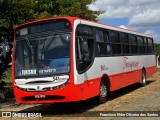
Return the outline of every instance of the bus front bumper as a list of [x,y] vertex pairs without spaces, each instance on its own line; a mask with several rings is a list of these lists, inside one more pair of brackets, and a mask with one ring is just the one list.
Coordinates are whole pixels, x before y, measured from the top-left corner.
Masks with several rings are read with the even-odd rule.
[[74,85],[70,83],[67,84],[67,85],[62,88],[54,90],[40,91],[25,91],[20,89],[16,86],[14,86],[14,90],[16,101],[19,103],[50,103],[63,102],[67,102],[83,100],[83,84],[78,85]]

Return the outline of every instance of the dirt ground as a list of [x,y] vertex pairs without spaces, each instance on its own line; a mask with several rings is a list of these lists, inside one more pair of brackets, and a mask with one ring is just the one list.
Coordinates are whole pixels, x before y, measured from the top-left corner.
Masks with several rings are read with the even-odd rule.
[[[67,103],[45,104],[35,104],[37,105],[29,104],[20,104],[16,103],[14,99],[7,99],[4,101],[0,100],[0,111],[11,111],[22,112],[22,113],[26,111],[29,112],[45,112],[47,114],[41,117],[35,118],[33,119],[40,120],[47,120],[48,118],[53,119],[61,120],[65,118],[66,120],[73,119],[79,120],[98,119],[98,120],[107,119],[112,120],[131,119],[135,120],[140,119],[150,120],[151,119],[156,120],[154,119],[160,120],[160,117],[158,117],[153,117],[155,115],[159,114],[159,116],[160,116],[160,72],[157,72],[156,74],[151,77],[147,79],[147,84],[145,87],[141,87],[139,84],[135,84],[125,88],[109,93],[108,100],[105,104],[101,104],[101,105],[97,104],[96,99],[97,98],[93,98],[85,101]],[[129,117],[109,117],[107,114],[107,117],[101,117],[106,114],[119,113],[119,116],[124,114],[123,113],[124,110],[125,112],[124,113],[126,116],[126,112],[131,116]],[[152,117],[132,117],[134,113],[137,113],[137,111],[143,111],[141,112],[148,116],[152,113]],[[13,119],[17,119],[17,117],[15,118],[11,118]],[[29,118],[24,118],[27,119],[31,119]]]

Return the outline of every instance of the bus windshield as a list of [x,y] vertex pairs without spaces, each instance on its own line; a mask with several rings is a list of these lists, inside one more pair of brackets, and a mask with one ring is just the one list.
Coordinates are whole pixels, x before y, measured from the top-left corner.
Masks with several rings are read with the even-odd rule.
[[43,22],[43,24],[37,23],[39,24],[29,25],[25,26],[16,30],[16,41],[14,53],[15,65],[15,76],[18,77],[27,77],[31,76],[35,77],[40,75],[44,76],[45,75],[51,75],[55,74],[68,73],[70,69],[69,65],[70,61],[70,47],[71,31],[71,27],[69,22],[63,21],[56,21],[51,22]]
[[65,73],[69,72],[69,54],[70,42],[71,34],[69,33],[56,33],[52,35],[52,34],[46,36],[40,37],[36,36],[35,38],[30,36],[31,37],[24,37],[23,40],[18,40],[18,38],[16,42],[15,53],[15,72],[17,77],[20,76],[28,76],[47,75],[61,73]]

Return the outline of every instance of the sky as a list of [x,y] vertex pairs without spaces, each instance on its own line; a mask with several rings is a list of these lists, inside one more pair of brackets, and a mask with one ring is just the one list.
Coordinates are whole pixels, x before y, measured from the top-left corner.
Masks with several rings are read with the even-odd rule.
[[90,10],[101,10],[105,12],[98,17],[99,22],[111,25],[129,29],[148,34],[152,34],[154,38],[154,42],[156,43],[160,43],[160,0],[95,0],[97,1],[93,3],[88,6]]

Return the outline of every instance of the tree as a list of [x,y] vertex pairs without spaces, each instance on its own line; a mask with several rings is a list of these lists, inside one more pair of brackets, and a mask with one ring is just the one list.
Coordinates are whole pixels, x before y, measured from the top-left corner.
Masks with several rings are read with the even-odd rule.
[[19,9],[21,5],[20,4],[18,1],[19,0],[0,0],[0,9],[1,7],[0,12],[0,29],[1,33],[0,34],[0,38],[3,37],[8,37],[6,38],[10,39],[12,38],[13,40],[13,33],[12,35],[13,31],[14,25],[19,23],[19,19],[21,18],[19,18],[21,15],[21,11]]
[[88,5],[96,1],[97,0],[0,0],[0,32],[0,39],[3,35],[4,38],[5,36],[9,37],[9,39],[13,38],[13,28],[18,25],[28,21],[31,21],[36,19],[47,18],[58,16],[71,16],[83,18],[85,19],[97,21],[97,17],[104,11],[93,11],[88,9]]
[[159,55],[160,57],[160,44],[155,43],[155,50],[157,57]]

